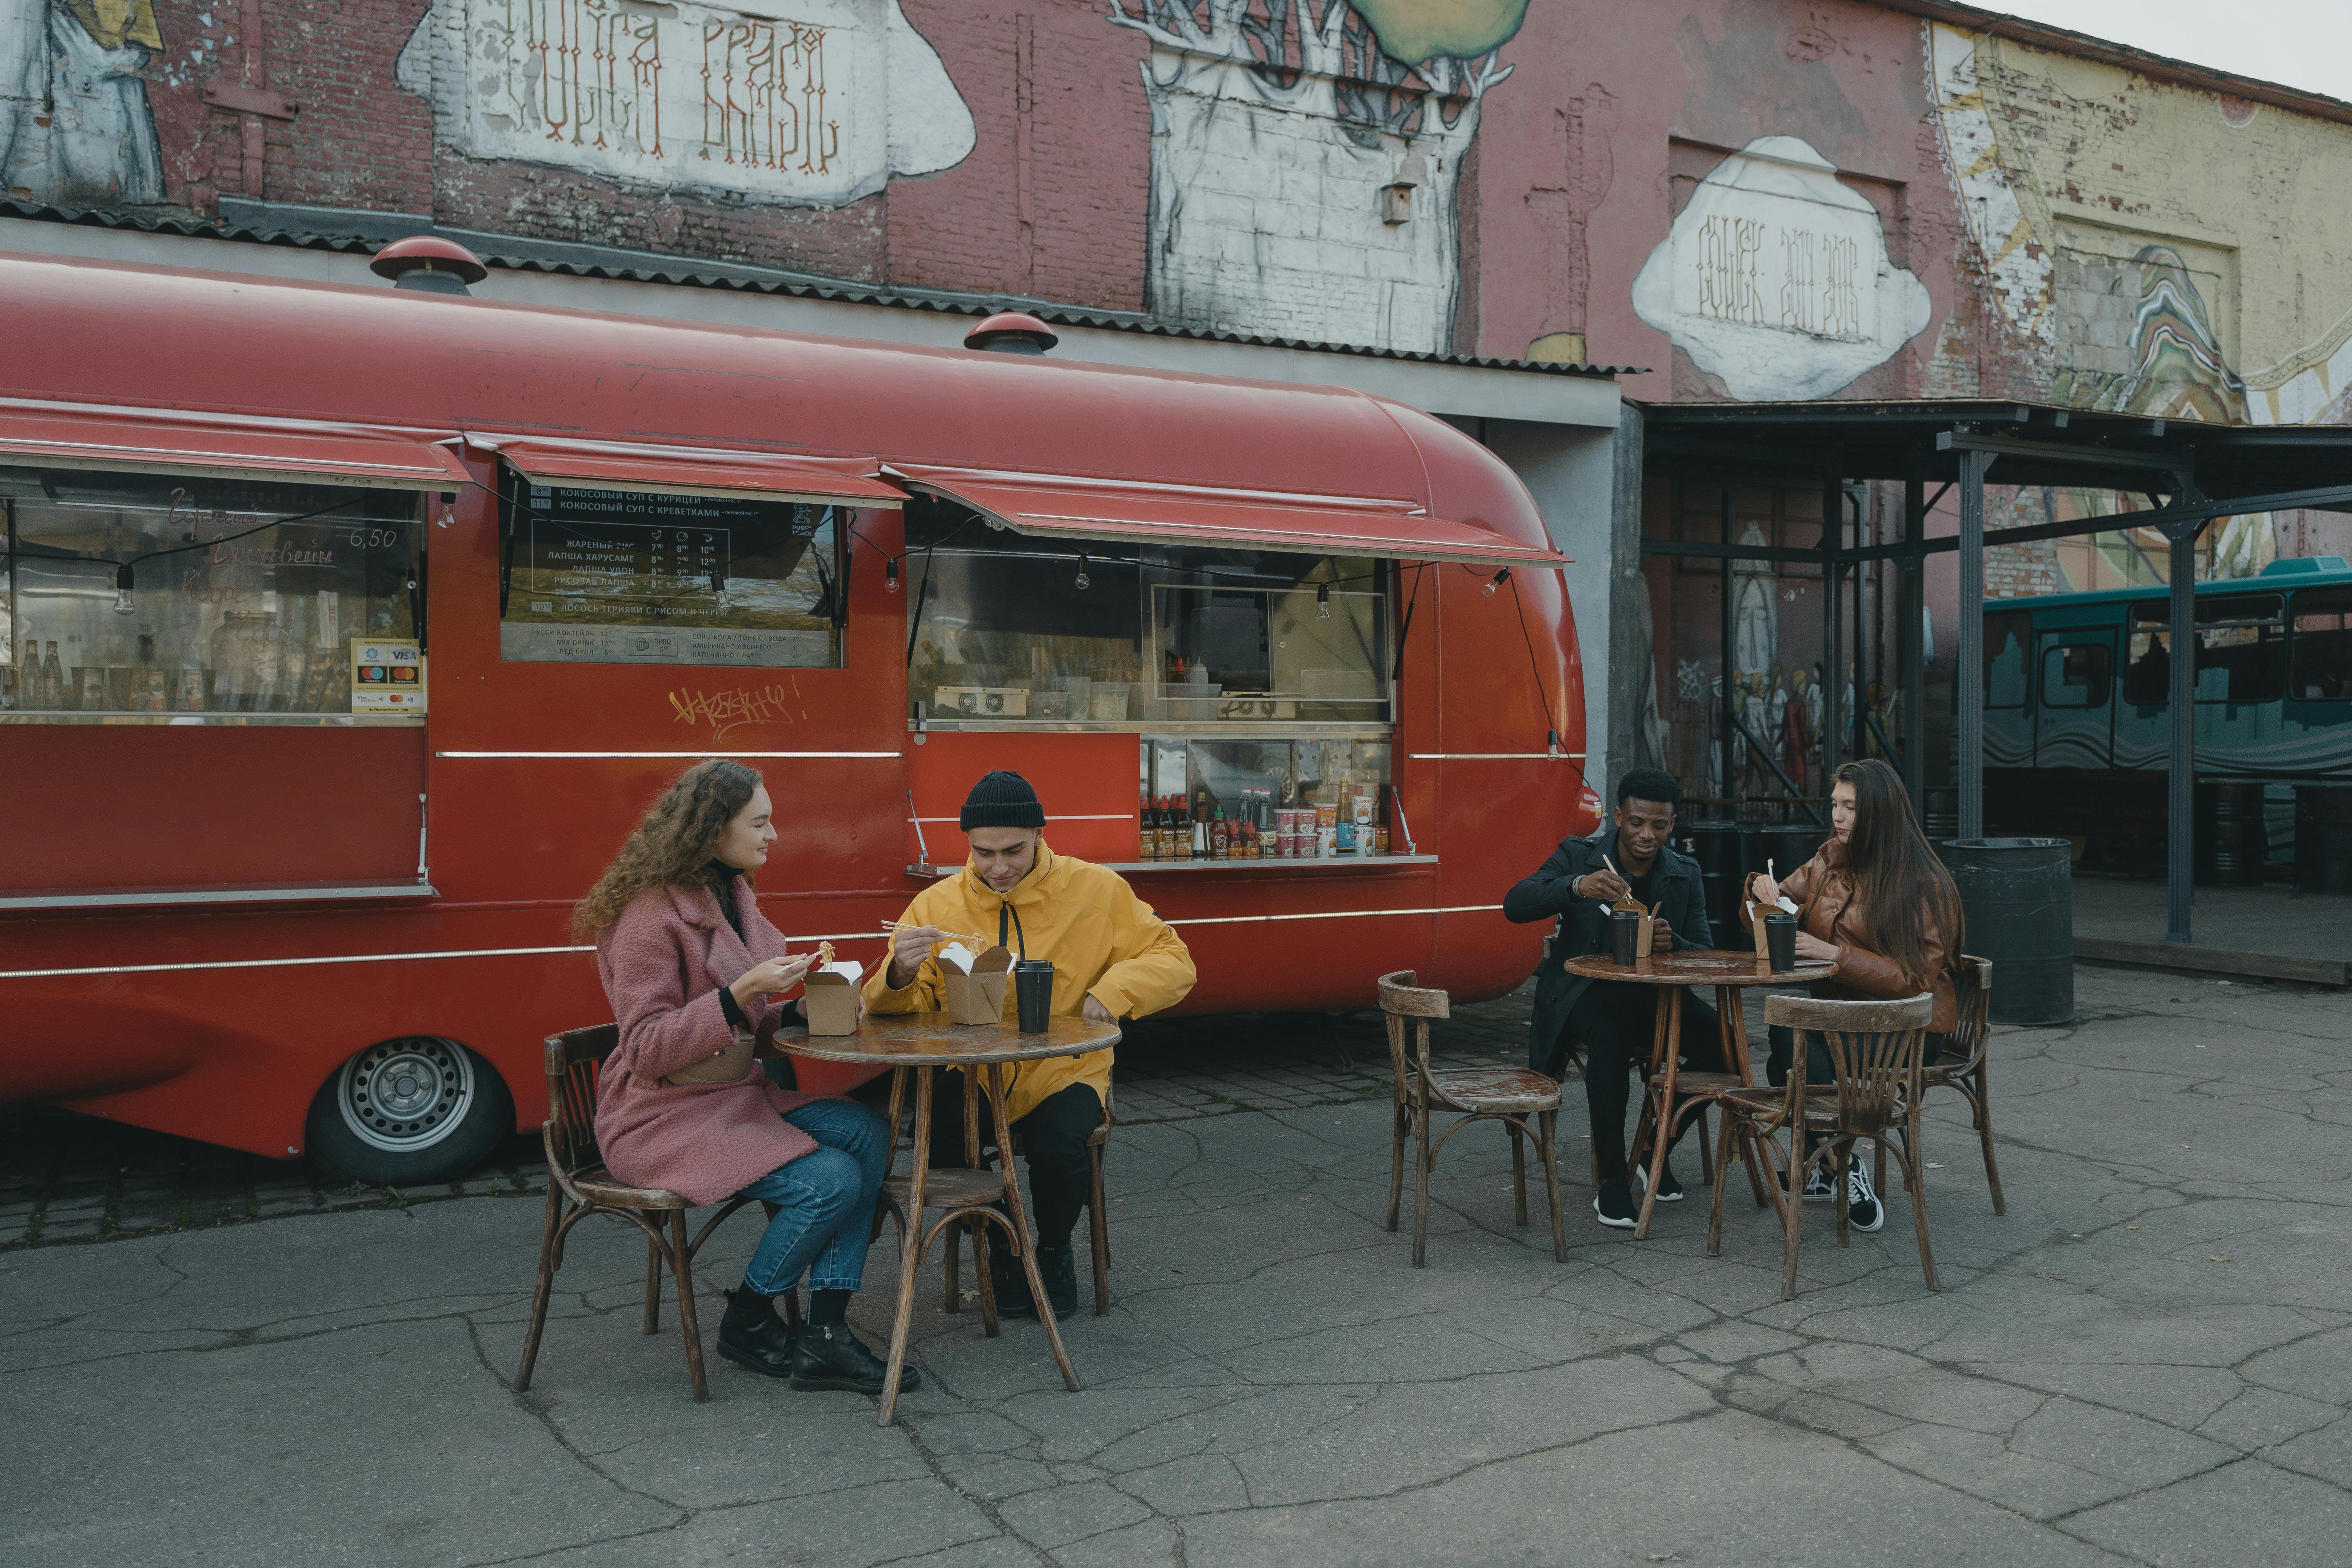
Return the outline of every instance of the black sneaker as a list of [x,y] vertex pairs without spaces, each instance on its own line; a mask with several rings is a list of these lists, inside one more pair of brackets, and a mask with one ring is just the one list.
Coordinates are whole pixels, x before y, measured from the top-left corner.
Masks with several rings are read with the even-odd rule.
[[1623,1178],[1612,1178],[1603,1185],[1596,1194],[1592,1206],[1601,1224],[1614,1228],[1633,1229],[1637,1223],[1636,1213],[1629,1184]]
[[[791,1385],[799,1391],[843,1390],[879,1395],[885,1389],[887,1371],[887,1362],[876,1356],[844,1325],[811,1326],[805,1326],[794,1347],[792,1363]],[[898,1392],[907,1393],[919,1386],[919,1374],[912,1366],[902,1367]]]
[[1074,1249],[1066,1244],[1057,1247],[1038,1247],[1036,1255],[1039,1270],[1049,1303],[1057,1321],[1069,1319],[1078,1308]]
[[717,1347],[720,1356],[768,1376],[782,1377],[793,1376],[796,1334],[776,1315],[771,1299],[758,1297],[744,1289],[722,1291],[729,1304],[719,1329]]
[[[1683,1202],[1686,1194],[1669,1163],[1662,1171],[1655,1201],[1661,1204]],[[1646,1167],[1637,1165],[1633,1179],[1635,1190],[1646,1190],[1648,1174]]]
[[992,1247],[989,1261],[992,1287],[999,1318],[1028,1319],[1036,1317],[1036,1310],[1021,1260],[1005,1251]]
[[1848,1224],[1854,1229],[1865,1232],[1877,1232],[1884,1223],[1883,1208],[1861,1163],[1857,1162],[1849,1167],[1847,1181]]
[[[1825,1200],[1834,1197],[1835,1188],[1826,1163],[1814,1163],[1807,1167],[1806,1184],[1801,1195],[1805,1201]],[[1782,1191],[1786,1192],[1788,1178],[1785,1170],[1776,1171],[1776,1178],[1780,1184]]]

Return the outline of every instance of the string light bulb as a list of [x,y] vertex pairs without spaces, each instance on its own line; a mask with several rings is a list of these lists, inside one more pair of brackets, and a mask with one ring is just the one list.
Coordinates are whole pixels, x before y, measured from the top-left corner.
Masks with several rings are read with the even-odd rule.
[[1088,568],[1091,557],[1082,552],[1075,582],[1076,590],[1086,591],[1090,587],[1090,577]]
[[129,616],[136,613],[131,595],[135,583],[134,566],[126,562],[118,568],[115,580],[117,595],[112,609],[116,615]]
[[1506,567],[1499,570],[1482,588],[1482,595],[1490,598],[1496,595],[1501,585],[1509,581],[1510,577],[1509,568]]
[[899,591],[899,563],[897,557],[886,557],[886,591],[894,595]]
[[1314,617],[1319,621],[1328,621],[1331,617],[1329,600],[1329,588],[1328,584],[1318,584],[1317,590],[1317,606]]
[[717,609],[723,611],[731,607],[727,589],[727,581],[723,571],[714,569],[709,575],[709,586],[717,597]]

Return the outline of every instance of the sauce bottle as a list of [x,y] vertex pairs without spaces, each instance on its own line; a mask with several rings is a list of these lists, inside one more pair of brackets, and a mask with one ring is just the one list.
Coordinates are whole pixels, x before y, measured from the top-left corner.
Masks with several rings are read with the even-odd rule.
[[1221,860],[1229,858],[1230,851],[1229,828],[1220,804],[1216,808],[1209,828],[1210,858]]

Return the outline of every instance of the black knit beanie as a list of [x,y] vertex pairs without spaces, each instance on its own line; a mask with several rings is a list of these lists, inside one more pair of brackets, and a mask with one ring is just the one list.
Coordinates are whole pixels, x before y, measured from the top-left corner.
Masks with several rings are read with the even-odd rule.
[[1020,773],[998,769],[986,774],[973,786],[961,810],[959,826],[966,831],[978,827],[1004,827],[1041,829],[1046,825],[1044,812],[1033,787]]

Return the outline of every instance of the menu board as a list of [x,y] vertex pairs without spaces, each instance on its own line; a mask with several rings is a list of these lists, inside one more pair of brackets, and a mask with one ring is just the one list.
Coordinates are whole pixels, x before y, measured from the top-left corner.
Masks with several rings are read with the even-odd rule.
[[838,528],[835,509],[822,505],[642,492],[530,487],[514,504],[501,631],[501,658],[520,661],[740,666],[829,667],[838,662],[839,633],[832,611],[839,591]]

